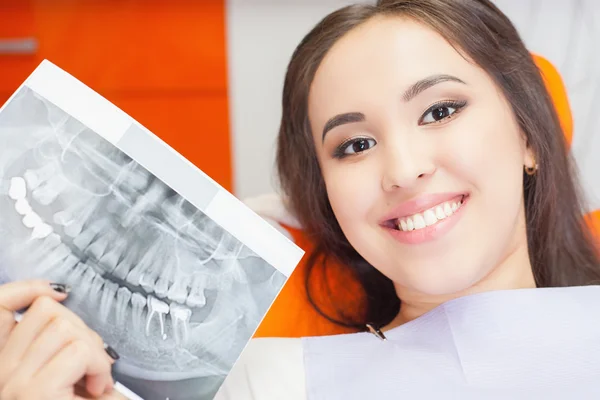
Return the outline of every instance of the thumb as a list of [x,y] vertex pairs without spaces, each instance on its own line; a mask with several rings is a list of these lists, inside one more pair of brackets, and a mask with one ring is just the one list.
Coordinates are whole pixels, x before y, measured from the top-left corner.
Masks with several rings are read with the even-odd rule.
[[24,281],[12,282],[0,285],[0,308],[9,311],[18,311],[31,305],[36,298],[43,296],[47,296],[57,301],[61,301],[65,299],[71,288],[65,285],[50,283],[49,281],[41,280],[30,280]]

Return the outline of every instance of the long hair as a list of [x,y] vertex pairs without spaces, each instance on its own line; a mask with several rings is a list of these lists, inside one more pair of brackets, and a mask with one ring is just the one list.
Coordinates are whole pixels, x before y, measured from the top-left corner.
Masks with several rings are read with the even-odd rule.
[[[488,0],[383,0],[374,5],[357,5],[345,7],[327,16],[306,35],[293,54],[285,78],[282,103],[283,111],[278,139],[276,163],[281,187],[310,240],[317,244],[309,258],[306,279],[307,294],[318,311],[331,321],[350,327],[362,327],[367,322],[382,325],[389,323],[399,312],[400,303],[391,281],[366,262],[347,241],[330,206],[315,149],[308,116],[308,95],[315,73],[330,48],[345,34],[375,17],[405,17],[426,25],[440,34],[456,49],[486,71],[508,100],[518,123],[535,155],[539,168],[535,176],[524,175],[524,190],[526,225],[529,255],[537,287],[586,285],[600,282],[599,260],[590,233],[583,221],[583,206],[574,168],[557,115],[540,73],[514,26],[504,14]],[[357,278],[367,296],[365,315],[333,317],[318,307],[311,289],[311,277],[317,268],[324,268],[327,257],[332,257],[347,268],[348,273]]]

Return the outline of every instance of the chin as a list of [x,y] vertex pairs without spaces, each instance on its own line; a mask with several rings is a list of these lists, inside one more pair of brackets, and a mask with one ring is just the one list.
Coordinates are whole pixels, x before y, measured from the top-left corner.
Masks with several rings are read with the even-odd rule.
[[486,274],[482,271],[457,271],[447,263],[440,268],[439,264],[434,268],[420,267],[421,271],[427,270],[430,272],[424,273],[418,273],[397,281],[406,283],[401,285],[408,289],[412,292],[416,292],[428,296],[447,296],[451,297],[461,295],[468,291],[482,279]]

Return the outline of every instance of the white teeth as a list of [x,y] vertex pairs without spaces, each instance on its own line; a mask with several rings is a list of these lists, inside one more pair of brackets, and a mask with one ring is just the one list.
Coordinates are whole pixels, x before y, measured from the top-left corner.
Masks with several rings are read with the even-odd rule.
[[122,287],[117,290],[116,298],[115,317],[117,326],[123,326],[125,322],[128,309],[128,305],[131,298],[132,294],[126,287]]
[[30,228],[34,228],[34,227],[43,223],[43,221],[39,215],[33,211],[31,211],[23,217],[22,222],[25,227]]
[[435,209],[435,215],[438,220],[442,220],[442,219],[446,218],[446,215],[442,207],[441,206],[437,206]]
[[108,316],[117,291],[119,287],[119,285],[110,281],[106,281],[104,285],[102,290],[102,294],[100,302],[100,307],[99,314],[101,322],[107,322]]
[[159,300],[152,296],[148,296],[147,303],[148,309],[148,313],[145,331],[146,332],[146,336],[150,336],[150,327],[155,314],[157,314],[159,319],[160,329],[160,336],[164,341],[167,337],[165,331],[165,323],[164,318],[169,312],[169,306],[165,303]]
[[49,225],[45,223],[41,223],[43,224],[36,225],[33,230],[31,236],[32,239],[42,239],[48,236],[53,232],[53,228]]
[[189,327],[189,322],[191,318],[192,312],[189,308],[183,306],[175,303],[170,303],[170,313],[172,333],[176,343],[179,345],[186,343],[188,339]]
[[451,205],[449,203],[445,203],[444,206],[444,212],[446,216],[450,216],[454,213],[453,212]]
[[419,214],[414,215],[412,218],[414,225],[415,230],[421,229],[425,227],[426,225],[424,218]]
[[143,320],[143,313],[146,306],[146,298],[138,292],[132,294],[131,300],[132,308],[132,323],[134,332],[140,332],[142,328]]
[[408,231],[408,226],[405,220],[401,220],[400,222],[401,228],[403,231]]
[[432,210],[426,210],[423,215],[424,221],[427,226],[430,226],[438,222],[438,220],[435,214]]
[[25,215],[33,211],[27,199],[18,199],[15,203],[15,210],[18,214],[23,215]]
[[25,199],[27,191],[26,184],[25,180],[20,177],[13,177],[10,181],[10,185],[8,193],[9,197],[14,200],[18,200]]
[[463,204],[462,201],[452,203],[448,202],[425,211],[421,214],[416,214],[410,217],[399,220],[398,225],[398,229],[406,232],[419,229],[423,229],[427,226],[431,226],[444,219],[454,214],[459,207]]

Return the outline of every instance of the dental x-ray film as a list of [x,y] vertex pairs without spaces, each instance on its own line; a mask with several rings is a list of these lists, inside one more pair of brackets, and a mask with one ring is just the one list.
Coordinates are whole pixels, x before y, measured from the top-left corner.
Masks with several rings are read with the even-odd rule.
[[114,367],[115,380],[143,398],[149,400],[195,400],[212,399],[303,254],[302,250],[161,140],[107,100],[50,62],[44,60],[0,110],[0,283],[33,278],[43,278],[72,285],[72,291],[65,305],[77,314],[121,355]]

